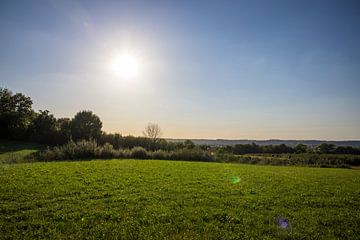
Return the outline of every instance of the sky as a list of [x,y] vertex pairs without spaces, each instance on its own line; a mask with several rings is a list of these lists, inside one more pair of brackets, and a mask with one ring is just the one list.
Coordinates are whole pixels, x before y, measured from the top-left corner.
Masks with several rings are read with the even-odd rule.
[[[31,1],[1,0],[0,8],[0,86],[30,96],[35,110],[48,110],[57,117],[73,117],[79,110],[91,110],[101,118],[104,131],[139,136],[147,123],[156,123],[162,128],[163,136],[171,138],[280,139],[360,140],[360,2],[347,0],[331,1],[307,0],[219,1],[99,1],[35,0]],[[130,63],[119,65],[116,59],[130,55]],[[133,75],[129,69],[135,68]]]

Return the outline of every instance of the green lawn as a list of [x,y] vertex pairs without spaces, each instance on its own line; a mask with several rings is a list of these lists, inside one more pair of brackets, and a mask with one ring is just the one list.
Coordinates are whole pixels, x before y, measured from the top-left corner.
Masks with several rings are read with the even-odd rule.
[[44,148],[44,146],[38,144],[25,142],[13,141],[6,140],[0,139],[0,164],[3,163],[15,163],[24,162],[28,161],[24,158],[30,154]]
[[[360,239],[360,171],[348,169],[330,169],[295,167],[286,167],[208,163],[145,160],[104,160],[100,161],[12,164],[0,164],[0,239],[54,239],[58,238],[75,239],[337,239]],[[281,228],[276,221],[281,218],[289,223],[286,228]]]

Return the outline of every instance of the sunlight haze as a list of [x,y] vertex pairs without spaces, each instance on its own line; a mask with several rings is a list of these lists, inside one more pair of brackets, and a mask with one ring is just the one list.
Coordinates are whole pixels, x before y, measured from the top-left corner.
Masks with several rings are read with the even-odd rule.
[[57,117],[72,117],[80,110],[91,110],[101,118],[104,131],[140,136],[146,124],[152,122],[159,124],[166,138],[285,139],[308,139],[341,140],[360,139],[360,33],[359,28],[360,18],[358,1],[230,1],[225,4],[221,1],[56,1],[37,0],[33,1],[0,1],[0,86],[31,96],[36,110],[48,110]]

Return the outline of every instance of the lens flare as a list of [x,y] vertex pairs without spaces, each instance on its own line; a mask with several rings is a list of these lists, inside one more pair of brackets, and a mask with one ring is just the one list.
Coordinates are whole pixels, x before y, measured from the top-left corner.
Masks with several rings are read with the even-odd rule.
[[236,176],[233,176],[231,179],[232,184],[236,184],[240,183],[240,178]]
[[289,223],[288,219],[281,217],[280,216],[277,220],[277,223],[280,228],[287,229],[289,227]]

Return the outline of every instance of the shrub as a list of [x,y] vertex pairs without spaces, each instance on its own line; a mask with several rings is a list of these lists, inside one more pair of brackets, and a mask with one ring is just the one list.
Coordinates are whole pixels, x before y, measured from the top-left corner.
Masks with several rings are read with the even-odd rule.
[[92,140],[88,141],[84,140],[82,140],[78,142],[75,145],[75,153],[74,158],[77,159],[81,159],[92,158],[96,156],[97,150],[97,145],[96,141]]
[[116,152],[111,144],[107,143],[106,142],[103,146],[98,148],[97,154],[98,156],[96,157],[103,158],[113,158],[117,156]]
[[157,150],[151,153],[151,158],[154,159],[161,159],[159,160],[169,159],[169,152],[162,150]]
[[95,140],[82,140],[77,142],[71,141],[64,145],[36,153],[31,156],[34,159],[45,161],[73,160],[84,159],[99,158],[101,159],[118,158],[152,159],[186,160],[187,161],[215,161],[208,152],[196,147],[191,149],[180,149],[172,151],[159,150],[151,152],[142,147],[135,147],[130,150],[128,149],[114,149],[112,145],[106,142],[103,146],[98,146]]
[[214,160],[210,155],[209,153],[198,148],[195,148],[191,149],[182,149],[175,151],[169,153],[169,159],[176,160],[198,161],[214,161]]
[[87,141],[83,140],[76,143],[74,141],[70,141],[66,144],[62,146],[58,147],[55,147],[51,149],[48,148],[47,150],[35,154],[35,158],[42,160],[49,161],[64,160],[87,159],[96,157],[98,154],[97,155],[98,148],[97,143],[93,140]]
[[151,157],[149,155],[145,148],[141,147],[133,147],[135,148],[131,149],[130,156],[131,158],[140,159],[147,159]]
[[190,148],[185,148],[169,151],[164,150],[148,151],[142,147],[135,147],[131,150],[127,149],[114,149],[110,143],[106,143],[101,146],[97,145],[96,141],[92,140],[83,140],[78,142],[71,141],[64,145],[59,147],[49,148],[45,150],[31,154],[26,157],[26,161],[36,161],[34,160],[47,161],[74,160],[98,158],[99,159],[122,158],[149,159],[172,160],[219,162],[238,163],[259,164],[282,165],[296,165],[322,167],[338,167],[347,168],[360,165],[360,155],[325,154],[305,153],[293,154],[290,159],[288,154],[272,155],[236,155],[225,153],[219,153],[213,156],[209,152],[198,147]]

